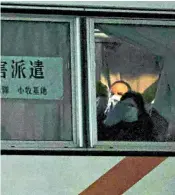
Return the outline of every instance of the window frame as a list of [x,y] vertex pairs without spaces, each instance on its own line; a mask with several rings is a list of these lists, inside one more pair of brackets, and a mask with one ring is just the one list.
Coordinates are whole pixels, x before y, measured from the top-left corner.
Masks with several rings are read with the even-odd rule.
[[175,142],[141,142],[129,141],[131,142],[125,141],[98,141],[97,138],[97,122],[96,117],[97,119],[96,108],[96,77],[95,79],[96,74],[95,53],[95,42],[94,29],[95,23],[112,24],[140,25],[139,24],[146,26],[156,26],[175,27],[175,20],[161,19],[156,19],[150,18],[152,19],[144,18],[131,18],[133,19],[120,18],[116,17],[116,18],[105,17],[105,18],[90,17],[86,19],[87,33],[87,45],[88,67],[88,90],[89,100],[88,98],[89,104],[88,108],[89,110],[89,116],[88,114],[89,119],[90,147],[92,148],[104,150],[108,150],[123,151],[127,152],[131,151],[146,152],[144,151],[157,152],[157,151],[164,152],[174,152],[175,150]]
[[55,22],[53,23],[65,22],[69,23],[70,27],[70,52],[71,82],[72,88],[71,86],[72,91],[71,95],[72,103],[72,125],[71,129],[73,133],[73,141],[30,141],[8,140],[1,140],[1,150],[22,150],[26,149],[37,150],[43,150],[55,149],[57,150],[65,148],[72,148],[83,147],[83,138],[82,105],[82,90],[81,79],[82,81],[81,74],[81,65],[80,30],[80,18],[75,16],[48,15],[36,14],[29,14],[15,14],[15,18],[13,13],[2,13],[1,17],[1,21],[13,21],[48,22]]

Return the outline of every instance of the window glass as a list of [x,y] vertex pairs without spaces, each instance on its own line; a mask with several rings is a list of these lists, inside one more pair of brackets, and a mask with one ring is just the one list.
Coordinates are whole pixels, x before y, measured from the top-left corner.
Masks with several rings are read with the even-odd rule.
[[175,71],[174,67],[175,57],[175,28],[173,27],[134,25],[111,24],[97,23],[96,22],[94,31],[95,39],[96,71],[96,92],[98,140],[103,141],[155,141],[159,142],[166,141],[174,141],[175,139],[175,84],[174,76]]
[[[1,136],[2,140],[28,140],[57,141],[68,141],[73,140],[72,119],[71,75],[70,60],[70,23],[66,22],[46,22],[24,21],[7,21],[5,20],[1,22],[1,55],[6,59],[13,56],[24,57],[30,61],[30,65],[36,65],[35,63],[31,64],[31,57],[36,60],[37,59],[47,58],[47,63],[44,64],[46,73],[48,76],[45,81],[42,82],[44,87],[44,82],[48,82],[47,78],[50,78],[50,86],[48,91],[52,89],[56,91],[62,89],[56,89],[60,87],[60,83],[61,81],[63,93],[61,97],[51,97],[47,99],[42,98],[35,99],[35,97],[30,98],[16,97],[13,93],[12,97],[4,97],[2,94],[1,104],[2,108],[1,119]],[[58,75],[54,74],[54,79],[51,74],[58,71],[56,68],[57,64],[51,69],[52,59],[59,58],[62,69],[62,75]],[[2,57],[1,62],[1,74],[2,88],[3,86],[3,68],[10,70],[15,66],[8,63],[4,68],[3,66]],[[35,70],[30,68],[32,76],[42,76],[42,73]],[[13,85],[12,80],[6,80],[11,87]],[[13,70],[15,75],[19,74],[17,70]],[[24,78],[21,81],[22,87],[25,87],[23,82]],[[29,82],[30,87],[34,87],[30,80]],[[23,91],[27,93],[25,89],[21,89],[21,94]],[[3,90],[1,87],[1,93],[6,93]],[[53,85],[54,80],[58,81]],[[59,76],[63,79],[59,81]],[[24,76],[21,72],[21,77]],[[41,71],[41,65],[39,70]]]

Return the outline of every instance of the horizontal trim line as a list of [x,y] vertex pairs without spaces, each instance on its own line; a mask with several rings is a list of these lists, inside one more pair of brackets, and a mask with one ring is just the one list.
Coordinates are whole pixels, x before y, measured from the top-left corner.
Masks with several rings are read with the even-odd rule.
[[30,10],[51,11],[72,11],[84,13],[86,12],[88,13],[92,12],[93,14],[94,12],[101,13],[109,13],[107,14],[114,13],[124,13],[141,14],[157,14],[174,15],[175,13],[175,8],[174,10],[168,9],[152,9],[134,8],[128,8],[104,7],[84,7],[66,6],[59,6],[41,5],[24,5],[16,4],[12,5],[8,4],[9,5],[3,5],[2,3],[1,8],[1,10],[6,9],[10,10],[11,9],[26,10],[24,9]]
[[115,151],[97,150],[89,150],[87,149],[75,150],[62,149],[62,150],[58,151],[60,150],[1,150],[1,155],[30,155],[49,156],[155,156],[168,157],[175,156],[175,152],[146,152],[148,151],[141,152],[137,151],[133,152],[129,151],[125,152],[120,151]]
[[33,3],[33,5],[28,3],[17,3],[13,2],[9,3],[3,2],[2,1],[1,6],[18,6],[25,7],[29,6],[45,8],[45,7],[56,8],[60,8],[65,9],[63,8],[74,9],[82,9],[86,10],[90,9],[94,10],[105,9],[109,11],[110,9],[121,10],[130,10],[149,11],[175,11],[175,7],[174,9],[158,8],[151,8],[153,7],[148,8],[144,8],[140,6],[141,7],[117,7],[113,5],[114,6],[107,6],[101,5],[99,4],[98,6],[84,5],[69,5],[49,4],[51,5],[42,3],[44,4]]
[[86,10],[71,10],[53,9],[49,9],[47,6],[47,9],[35,8],[31,7],[30,9],[26,7],[19,7],[17,8],[13,7],[9,8],[1,6],[1,13],[13,13],[34,14],[44,14],[59,15],[70,16],[89,17],[89,16],[92,17],[112,18],[118,17],[123,18],[121,17],[130,18],[140,18],[163,19],[161,18],[168,19],[174,19],[175,17],[175,12],[140,12],[126,11],[122,10],[118,10],[111,12],[108,9],[107,11],[97,10],[90,11]]

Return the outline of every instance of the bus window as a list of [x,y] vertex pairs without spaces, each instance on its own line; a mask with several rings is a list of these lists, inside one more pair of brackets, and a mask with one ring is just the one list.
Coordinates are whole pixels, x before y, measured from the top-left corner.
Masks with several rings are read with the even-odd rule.
[[173,24],[166,26],[156,23],[149,25],[141,21],[141,22],[109,20],[101,20],[95,20],[94,27],[95,51],[96,75],[96,81],[97,133],[97,141],[113,141],[156,142],[175,141],[175,106],[174,102],[175,92],[174,70],[175,38],[175,28]]
[[[79,91],[78,84],[75,86],[77,81],[73,77],[72,71],[76,76],[77,72],[72,65],[75,58],[72,55],[74,37],[72,36],[73,26],[73,19],[62,18],[60,17],[56,19],[49,16],[48,18],[43,16],[32,17],[32,14],[29,18],[26,16],[13,17],[9,19],[5,16],[1,23],[1,41],[2,48],[1,52],[2,56],[1,61],[1,79],[2,85],[1,92],[2,96],[1,103],[2,108],[1,119],[1,139],[4,141],[20,141],[32,141],[44,141],[44,147],[47,147],[46,143],[51,144],[49,146],[53,147],[52,142],[55,141],[62,141],[61,147],[64,147],[67,142],[69,147],[71,144],[75,144],[77,132],[75,132],[76,126],[75,113],[78,112],[75,100],[77,95],[75,92]],[[81,101],[78,102],[81,106]]]

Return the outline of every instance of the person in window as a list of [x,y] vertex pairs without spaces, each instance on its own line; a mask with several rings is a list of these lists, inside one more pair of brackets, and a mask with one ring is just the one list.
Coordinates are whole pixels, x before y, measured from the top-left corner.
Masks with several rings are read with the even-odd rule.
[[103,137],[107,136],[102,133],[106,133],[105,131],[106,127],[103,122],[105,119],[108,113],[112,112],[111,111],[120,100],[123,94],[131,90],[131,88],[129,84],[122,80],[118,80],[111,85],[110,89],[108,89],[106,85],[105,85],[100,81],[98,81],[96,85],[97,95],[96,104],[97,102],[97,128],[99,133],[98,134],[98,139],[100,140],[105,138]]
[[105,112],[106,106],[107,108],[108,98],[108,91],[107,86],[102,83],[101,81],[97,81],[96,86],[96,101],[97,117],[97,126],[98,132],[102,132],[99,134],[98,135],[102,136],[102,137],[97,138],[100,139],[103,137],[103,130],[105,129],[105,124],[104,126],[103,122],[106,117]]
[[131,89],[130,85],[126,82],[122,80],[120,80],[115,82],[111,85],[110,90],[110,96],[108,100],[107,109],[106,107],[105,114],[106,114],[111,111],[120,100],[123,94],[129,91],[131,91]]
[[120,102],[117,104],[115,106],[107,115],[106,119],[104,121],[104,125],[105,127],[101,133],[102,135],[98,137],[102,140],[109,140],[130,141],[155,141],[153,130],[154,125],[149,115],[146,111],[143,98],[141,94],[135,92],[129,91],[124,94],[121,98]]
[[103,121],[105,118],[105,110],[107,106],[108,98],[108,90],[106,85],[105,85],[100,81],[99,80],[96,84],[96,98],[97,114],[97,121]]

